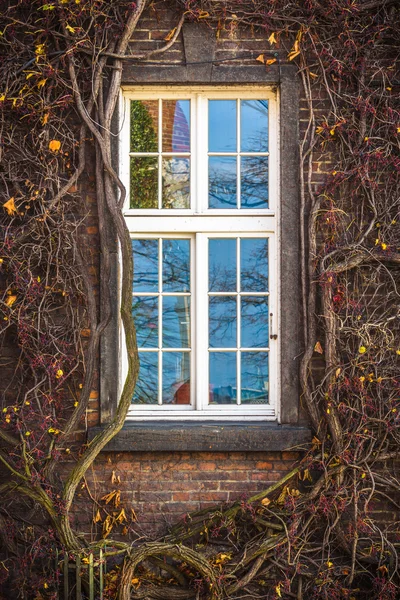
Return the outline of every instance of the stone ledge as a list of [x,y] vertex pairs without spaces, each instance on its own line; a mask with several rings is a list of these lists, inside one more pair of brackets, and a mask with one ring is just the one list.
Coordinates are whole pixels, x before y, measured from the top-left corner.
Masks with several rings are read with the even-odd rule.
[[[246,422],[239,423],[225,422],[171,422],[152,421],[147,423],[139,422],[127,422],[121,431],[105,446],[104,451],[140,451],[144,452],[153,451],[162,452],[185,451],[242,451],[264,451],[268,452],[273,451],[295,450],[299,446],[307,444],[311,441],[311,430],[306,427],[287,425],[280,425],[276,423]],[[102,427],[94,427],[89,430],[89,441],[102,431]]]

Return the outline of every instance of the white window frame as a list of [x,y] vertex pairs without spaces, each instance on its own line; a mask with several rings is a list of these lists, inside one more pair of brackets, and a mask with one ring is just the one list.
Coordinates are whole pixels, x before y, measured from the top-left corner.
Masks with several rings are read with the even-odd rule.
[[[244,421],[264,420],[279,421],[280,405],[280,371],[279,338],[280,318],[278,309],[280,273],[279,254],[279,138],[278,91],[264,86],[215,88],[206,86],[193,88],[169,86],[156,89],[142,86],[134,88],[130,87],[122,88],[120,99],[120,135],[119,140],[120,176],[127,189],[127,202],[124,212],[127,225],[133,238],[170,237],[191,239],[191,405],[144,405],[132,404],[127,420],[225,420]],[[269,405],[248,405],[208,404],[208,283],[208,258],[207,239],[213,237],[259,237],[268,238],[269,252],[269,304],[270,320],[269,363]],[[208,99],[261,99],[269,100],[269,209],[208,209]],[[191,99],[190,131],[191,137],[190,168],[190,193],[192,205],[190,209],[129,209],[129,178],[130,100]],[[121,372],[120,382],[124,381],[127,368],[125,346],[122,331],[121,340]],[[240,120],[238,116],[237,136],[240,137]],[[182,156],[189,153],[173,152]]]

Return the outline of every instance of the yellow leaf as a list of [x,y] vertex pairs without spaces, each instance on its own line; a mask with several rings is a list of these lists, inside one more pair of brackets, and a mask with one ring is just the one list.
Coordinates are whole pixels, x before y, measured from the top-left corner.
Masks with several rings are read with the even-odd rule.
[[39,89],[43,88],[46,83],[47,79],[41,79],[37,84],[38,89]]
[[275,587],[275,591],[278,597],[281,598],[280,584]]
[[71,33],[75,33],[75,29],[71,26],[67,24],[66,27],[67,30]]
[[120,512],[116,518],[117,519],[115,519],[117,523],[122,523],[127,520],[124,508],[122,508]]
[[111,533],[113,526],[113,521],[111,516],[109,515],[108,515],[105,520],[103,524],[102,533],[104,538],[105,538]]
[[59,379],[63,376],[64,373],[62,369],[58,369],[56,373],[56,378]]
[[17,296],[15,295],[10,295],[6,298],[5,303],[6,305],[11,308],[13,304],[14,304],[17,299]]
[[3,204],[3,208],[6,209],[7,213],[11,216],[18,212],[16,207],[15,206],[15,198],[13,197],[11,197],[7,202]]
[[49,143],[49,149],[54,152],[58,152],[61,146],[61,142],[58,140],[51,140]]
[[97,512],[94,518],[93,517],[93,522],[95,523],[103,521],[102,520],[101,515],[99,510],[97,510]]
[[170,41],[173,37],[176,31],[177,27],[175,27],[165,36],[164,40],[166,41]]
[[268,506],[271,502],[271,501],[268,497],[264,498],[261,502],[262,505],[264,506]]
[[277,42],[276,36],[275,32],[272,32],[269,37],[268,40],[268,41],[272,46],[272,44],[276,44]]
[[360,346],[359,348],[359,352],[360,354],[364,354],[367,350],[368,349],[364,346]]
[[288,56],[288,60],[290,61],[297,57],[300,53],[300,46],[299,41],[297,38],[296,40],[293,47],[289,53]]
[[318,75],[310,71],[309,72],[310,77],[314,79],[318,78]]
[[135,577],[136,578],[132,578],[131,583],[133,585],[137,587],[137,588],[139,587],[141,582],[140,582],[139,578]]
[[260,62],[264,64],[265,60],[264,59],[264,54],[260,54],[256,59],[256,61]]
[[275,58],[271,59],[269,59],[265,61],[265,64],[268,65],[275,64],[273,63],[277,62],[277,59]]
[[314,347],[314,351],[320,354],[323,354],[323,349],[321,343],[318,341],[317,341]]
[[1,94],[0,97],[0,102],[3,102],[6,98],[6,94]]
[[37,56],[42,55],[45,53],[45,44],[37,44],[35,48],[35,53]]
[[336,369],[335,376],[337,378],[338,378],[341,372],[341,368],[337,368],[339,369]]
[[137,517],[135,512],[133,508],[131,508],[131,517],[132,521],[136,522],[137,521]]

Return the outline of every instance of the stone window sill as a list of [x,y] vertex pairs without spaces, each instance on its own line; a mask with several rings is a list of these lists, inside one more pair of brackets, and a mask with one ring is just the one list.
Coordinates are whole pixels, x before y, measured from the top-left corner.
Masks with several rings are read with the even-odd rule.
[[[223,422],[218,423],[205,421],[201,423],[185,422],[163,422],[153,421],[148,423],[138,422],[126,423],[120,432],[105,446],[104,451],[138,451],[142,452],[153,451],[159,452],[188,451],[208,452],[213,451],[241,451],[282,451],[296,448],[308,444],[311,440],[311,430],[306,427],[290,425],[280,425],[276,423],[248,422],[241,423]],[[101,431],[101,426],[89,429],[89,441]]]

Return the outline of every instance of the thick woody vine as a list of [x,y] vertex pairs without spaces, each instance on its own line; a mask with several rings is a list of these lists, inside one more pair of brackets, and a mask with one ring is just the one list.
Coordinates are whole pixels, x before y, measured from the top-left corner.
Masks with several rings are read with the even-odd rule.
[[[167,4],[176,14],[176,25],[155,53],[137,53],[129,43],[145,10],[156,11],[167,3],[89,0],[1,1],[0,175],[1,179],[1,315],[4,377],[0,453],[2,467],[0,533],[3,545],[0,580],[11,595],[17,587],[24,598],[56,598],[58,572],[54,566],[57,553],[66,550],[73,557],[102,549],[111,569],[105,592],[108,597],[129,598],[375,598],[393,600],[399,596],[398,537],[394,514],[400,509],[399,480],[395,469],[399,440],[399,387],[400,139],[399,55],[400,10],[391,0],[305,2],[244,0],[240,2],[178,1]],[[125,192],[112,160],[112,124],[124,63],[154,60],[175,43],[185,20],[198,21],[233,39],[242,26],[263,32],[271,50],[253,56],[267,68],[278,61],[297,63],[307,105],[307,118],[300,145],[303,336],[304,348],[301,366],[302,400],[314,429],[313,442],[301,464],[275,485],[245,502],[188,515],[161,540],[131,543],[111,539],[114,525],[129,529],[128,510],[120,509],[117,491],[102,499],[105,508],[115,505],[106,518],[99,507],[95,521],[103,520],[104,538],[86,544],[70,524],[76,493],[86,472],[104,446],[122,427],[136,383],[138,368],[134,326],[131,317],[132,262],[129,237],[122,214]],[[95,380],[100,339],[111,318],[109,283],[113,251],[121,252],[121,319],[125,330],[129,370],[113,422],[87,446],[76,447]],[[102,268],[98,291],[93,246],[86,231],[94,208],[90,198],[95,198]],[[74,465],[65,481],[59,479],[57,466],[68,458]],[[373,511],[383,506],[393,521],[385,524]],[[330,169],[316,185],[312,175],[324,164]],[[94,158],[94,193],[87,174]]]

